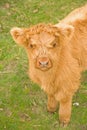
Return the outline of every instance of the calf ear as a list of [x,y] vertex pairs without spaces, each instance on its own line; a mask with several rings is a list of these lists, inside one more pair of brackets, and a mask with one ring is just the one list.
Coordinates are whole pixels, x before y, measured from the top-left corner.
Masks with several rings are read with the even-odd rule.
[[74,27],[72,25],[64,24],[59,24],[61,23],[57,24],[54,26],[58,28],[58,32],[61,38],[64,39],[68,40],[71,39],[74,33]]
[[15,42],[21,45],[25,45],[26,43],[26,39],[27,41],[26,35],[24,29],[18,28],[19,27],[15,27],[13,28],[12,28],[10,32]]

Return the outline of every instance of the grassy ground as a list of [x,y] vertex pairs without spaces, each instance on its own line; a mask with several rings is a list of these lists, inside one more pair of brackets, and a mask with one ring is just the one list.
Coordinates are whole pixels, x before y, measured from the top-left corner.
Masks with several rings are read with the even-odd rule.
[[[27,56],[24,50],[16,45],[13,41],[9,33],[11,27],[15,26],[28,27],[28,26],[42,22],[49,23],[56,23],[65,16],[72,10],[77,7],[84,4],[87,0],[47,0],[0,0],[0,130],[63,130],[63,129],[64,128],[59,128],[58,117],[58,116],[57,112],[53,114],[49,114],[46,109],[46,96],[43,92],[37,85],[32,83],[27,74],[28,66]],[[73,106],[71,122],[70,124],[65,130],[87,130],[87,73],[85,72],[82,80],[83,80],[81,87],[79,91],[75,96],[73,100],[74,103],[77,102],[79,103],[79,106]]]

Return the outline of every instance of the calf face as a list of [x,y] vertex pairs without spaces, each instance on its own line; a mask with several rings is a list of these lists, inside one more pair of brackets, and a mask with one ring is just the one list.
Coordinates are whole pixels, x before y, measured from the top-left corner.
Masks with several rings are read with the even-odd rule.
[[35,68],[40,70],[42,71],[46,71],[52,68],[53,67],[58,66],[58,62],[59,63],[61,49],[63,45],[63,42],[65,42],[65,39],[70,38],[71,35],[73,31],[73,27],[69,26],[70,25],[66,26],[65,25],[58,27],[60,26],[49,25],[45,25],[41,24],[43,25],[38,25],[29,29],[13,28],[11,31],[12,36],[14,40],[18,43],[22,45],[26,48],[28,55],[30,64],[32,64]]
[[[54,61],[55,57],[57,57],[56,53],[55,53],[56,51],[59,47],[60,46],[58,42],[58,38],[57,38],[54,36],[46,32],[40,32],[42,33],[31,36],[30,40],[29,41],[30,45],[29,43],[29,48],[27,52],[29,53],[30,60],[31,58],[34,62],[36,68],[41,70],[46,71],[51,68],[52,68],[55,62]],[[57,53],[58,55],[58,52]]]

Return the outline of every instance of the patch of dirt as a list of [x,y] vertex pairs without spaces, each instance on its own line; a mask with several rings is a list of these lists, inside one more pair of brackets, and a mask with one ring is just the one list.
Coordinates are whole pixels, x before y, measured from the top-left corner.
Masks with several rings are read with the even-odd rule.
[[5,3],[3,7],[7,9],[11,8],[10,7],[10,4],[9,3]]
[[16,68],[17,64],[17,59],[12,59],[12,60],[6,63],[4,63],[2,62],[4,61],[0,62],[2,65],[4,64],[3,70],[1,72],[0,70],[0,74],[9,73],[16,73],[16,70],[17,66]]
[[6,116],[11,117],[12,113],[12,112],[8,107],[5,111]]
[[21,113],[19,114],[20,120],[21,122],[30,121],[31,119],[29,115],[25,113]]

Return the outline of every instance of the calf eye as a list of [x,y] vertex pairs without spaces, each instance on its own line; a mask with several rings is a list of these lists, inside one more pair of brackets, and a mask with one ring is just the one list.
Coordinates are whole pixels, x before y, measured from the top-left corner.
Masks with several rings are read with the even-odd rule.
[[55,48],[57,44],[58,43],[54,42],[48,45],[50,46],[47,46],[51,49]]
[[30,48],[33,48],[33,46],[34,45],[30,44]]
[[56,43],[53,43],[53,47],[56,47]]
[[35,46],[34,44],[30,44],[29,46],[32,50],[33,48],[34,50]]

